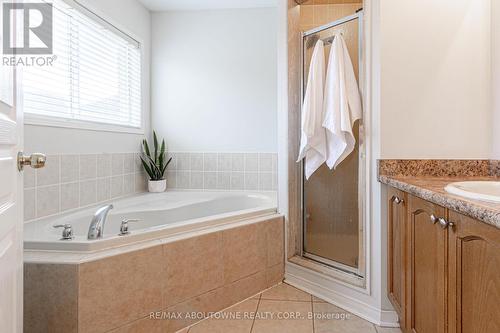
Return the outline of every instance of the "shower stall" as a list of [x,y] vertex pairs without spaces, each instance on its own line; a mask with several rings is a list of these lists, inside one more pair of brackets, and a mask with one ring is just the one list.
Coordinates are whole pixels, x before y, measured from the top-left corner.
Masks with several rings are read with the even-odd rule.
[[[366,218],[365,213],[365,197],[366,169],[364,135],[363,119],[356,122],[353,129],[356,140],[355,150],[334,170],[330,170],[325,164],[313,174],[310,179],[306,180],[302,171],[300,192],[302,223],[301,252],[302,257],[328,267],[335,269],[359,279],[363,279],[365,275],[365,238],[364,227]],[[362,41],[363,23],[363,11],[359,9],[351,14],[326,24],[308,30],[302,34],[302,99],[304,98],[310,62],[315,44],[319,39],[323,40],[325,47],[325,57],[328,58],[331,43],[336,32],[341,32],[346,42],[358,83],[363,81]]]

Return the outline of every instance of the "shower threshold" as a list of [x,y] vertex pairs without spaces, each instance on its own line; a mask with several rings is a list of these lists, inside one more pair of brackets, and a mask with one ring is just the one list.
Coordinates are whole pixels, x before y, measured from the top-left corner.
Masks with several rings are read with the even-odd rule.
[[330,267],[341,271],[345,273],[351,274],[358,278],[363,278],[363,276],[359,274],[359,269],[355,267],[353,267],[340,263],[336,261],[332,260],[316,255],[306,252],[304,252],[302,256],[305,258]]

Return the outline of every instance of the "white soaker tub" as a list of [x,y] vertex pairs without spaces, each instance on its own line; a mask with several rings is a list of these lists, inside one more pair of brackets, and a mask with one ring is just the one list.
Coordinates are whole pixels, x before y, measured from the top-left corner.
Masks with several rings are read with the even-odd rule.
[[[124,246],[135,243],[158,239],[176,235],[243,221],[249,219],[276,213],[276,194],[272,192],[205,192],[183,191],[170,191],[163,193],[146,193],[110,202],[115,207],[110,211],[105,224],[103,238],[98,240],[87,240],[87,234],[91,220],[96,210],[104,204],[82,209],[71,213],[30,221],[24,225],[24,250],[49,251],[90,252]],[[75,236],[73,240],[61,240],[62,229],[54,229],[53,226],[59,224],[71,224]],[[137,219],[141,221],[129,224],[130,235],[119,236],[121,222],[125,219]]]

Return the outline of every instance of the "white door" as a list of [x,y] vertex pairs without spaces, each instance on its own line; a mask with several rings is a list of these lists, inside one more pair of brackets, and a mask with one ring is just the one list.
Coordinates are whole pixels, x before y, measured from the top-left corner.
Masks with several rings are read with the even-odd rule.
[[[22,113],[18,109],[16,78],[15,69],[0,63],[0,331],[7,333],[22,332],[23,276],[23,237],[22,232],[23,226],[22,175],[17,168],[17,154],[22,148],[22,117]],[[0,25],[2,15],[0,8]],[[0,37],[0,45],[2,45],[2,37]],[[4,56],[2,51],[0,57]],[[0,0],[0,5],[4,2]]]

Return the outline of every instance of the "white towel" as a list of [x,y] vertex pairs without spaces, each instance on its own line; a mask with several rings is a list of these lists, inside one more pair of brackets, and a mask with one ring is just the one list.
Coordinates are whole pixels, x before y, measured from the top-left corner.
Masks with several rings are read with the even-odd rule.
[[356,142],[352,129],[355,122],[362,117],[362,107],[360,94],[353,67],[344,38],[341,33],[336,33],[332,45],[330,55],[325,86],[323,127],[326,129],[327,143],[327,158],[326,163],[330,169],[336,168],[354,149]]
[[297,162],[305,158],[305,175],[307,180],[326,160],[326,135],[325,130],[322,125],[323,119],[323,113],[325,73],[325,63],[324,46],[323,41],[319,40],[316,44],[313,53],[310,65],[309,75],[307,85],[302,111],[301,128],[301,140],[299,157]]

